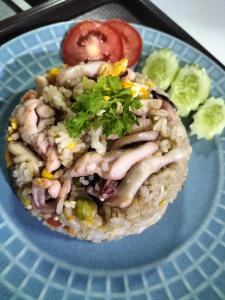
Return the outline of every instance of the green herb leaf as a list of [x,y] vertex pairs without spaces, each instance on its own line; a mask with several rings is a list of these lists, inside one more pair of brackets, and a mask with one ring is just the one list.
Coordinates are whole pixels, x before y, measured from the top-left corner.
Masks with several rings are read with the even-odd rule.
[[84,131],[88,131],[92,128],[103,127],[103,133],[107,136],[114,134],[121,136],[129,132],[134,124],[137,123],[137,119],[132,111],[141,107],[141,105],[139,97],[133,97],[131,89],[127,88],[123,88],[119,77],[107,76],[101,76],[97,78],[97,82],[90,86],[86,77],[84,77],[82,81],[84,92],[80,95],[77,96],[71,108],[74,114],[73,116],[68,117],[65,123],[71,136],[76,137],[80,135]]
[[81,112],[76,115],[77,116],[72,116],[67,119],[66,118],[66,123],[65,123],[70,135],[70,136],[75,137],[79,136],[88,121],[89,117],[87,112]]

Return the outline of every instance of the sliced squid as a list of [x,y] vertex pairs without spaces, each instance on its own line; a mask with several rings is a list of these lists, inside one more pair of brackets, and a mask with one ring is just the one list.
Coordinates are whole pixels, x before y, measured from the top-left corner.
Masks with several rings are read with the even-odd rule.
[[105,179],[115,180],[119,180],[123,178],[127,172],[133,165],[151,155],[158,150],[158,146],[154,143],[148,142],[143,145],[135,147],[131,149],[121,150],[115,150],[108,152],[103,155],[96,152],[95,151],[86,153],[80,158],[76,162],[71,171],[71,177],[89,176],[96,173],[101,177]]
[[132,202],[137,192],[147,178],[154,173],[158,172],[162,168],[169,164],[176,162],[189,156],[191,152],[191,147],[186,145],[174,149],[170,151],[166,154],[160,157],[155,156],[147,158],[138,163],[132,167],[122,181],[117,190],[116,195],[108,199],[106,204],[112,207],[116,207],[123,208],[128,207]]
[[49,203],[46,202],[47,198],[47,192],[52,199],[57,199],[58,196],[60,192],[61,186],[61,185],[60,181],[56,180],[51,180],[44,178],[35,178],[33,181],[32,186],[33,204],[43,212],[48,213],[46,212],[51,213],[55,212],[57,203],[57,200],[54,201]]
[[129,135],[123,137],[117,140],[112,144],[111,149],[111,150],[115,150],[123,147],[127,145],[139,142],[150,141],[155,140],[158,136],[158,132],[156,131],[144,131],[146,132],[142,132]]
[[73,67],[70,67],[60,72],[56,79],[57,83],[62,86],[66,81],[74,79],[83,77],[84,76],[90,77],[91,78],[96,77],[102,65],[106,63],[102,61],[98,61],[96,62],[90,62],[86,64],[80,64]]
[[8,148],[9,152],[13,154],[14,158],[13,159],[15,163],[21,163],[26,161],[30,162],[31,161],[37,163],[41,161],[31,150],[22,143],[17,141],[13,141],[9,143],[8,144]]

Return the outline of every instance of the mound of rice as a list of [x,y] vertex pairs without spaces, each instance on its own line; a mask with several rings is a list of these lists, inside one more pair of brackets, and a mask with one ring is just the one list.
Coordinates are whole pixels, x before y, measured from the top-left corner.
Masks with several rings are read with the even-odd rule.
[[[56,84],[56,78],[51,70],[41,77],[42,81],[37,88],[38,92],[30,91],[23,97],[11,116],[7,134],[8,144],[6,155],[7,164],[11,171],[16,184],[21,201],[25,207],[33,215],[37,217],[50,228],[77,238],[96,242],[121,238],[128,235],[141,233],[145,229],[154,224],[162,217],[168,206],[176,197],[178,192],[182,189],[188,170],[188,162],[191,150],[185,157],[173,163],[169,164],[150,176],[141,186],[132,202],[128,207],[122,208],[109,206],[106,202],[97,201],[98,209],[97,213],[87,220],[80,218],[74,213],[77,203],[76,199],[86,197],[93,199],[85,194],[85,189],[93,179],[93,175],[87,177],[81,176],[74,181],[69,192],[63,200],[61,212],[57,214],[57,206],[59,201],[59,196],[52,199],[52,194],[46,196],[46,203],[36,204],[33,198],[33,185],[35,180],[46,180],[46,186],[50,186],[54,180],[61,186],[60,194],[69,170],[76,160],[91,149],[104,154],[107,150],[107,139],[102,133],[102,128],[92,129],[89,133],[77,138],[71,137],[63,121],[63,116],[70,113],[70,102],[76,93],[82,93],[80,82],[76,77],[66,81],[62,85]],[[171,122],[171,113],[162,106],[162,100],[149,93],[149,125],[145,130],[151,130],[160,133],[154,142],[158,145],[158,150],[153,156],[161,157],[171,150],[181,146],[191,149],[185,128],[175,111],[171,112],[175,122]],[[36,105],[34,113],[38,114],[39,127],[33,129],[32,137],[24,134],[27,128],[18,118],[19,109],[34,98],[38,100],[31,105]],[[148,81],[142,74],[132,74],[134,83],[144,84]],[[54,156],[56,168],[51,171],[51,167],[47,167],[53,162],[48,158]],[[57,74],[63,70],[58,69]],[[51,119],[50,123],[47,118]],[[45,196],[47,191],[46,187]]]

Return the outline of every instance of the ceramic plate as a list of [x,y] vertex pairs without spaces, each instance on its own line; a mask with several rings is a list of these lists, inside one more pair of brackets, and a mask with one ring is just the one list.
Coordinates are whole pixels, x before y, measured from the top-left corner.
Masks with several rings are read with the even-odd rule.
[[[4,158],[5,145],[4,138],[9,116],[20,97],[28,88],[33,87],[35,75],[61,63],[59,55],[60,43],[64,34],[74,22],[66,22],[40,28],[15,38],[0,48],[0,197],[0,299],[29,299],[62,300],[66,299],[85,300],[101,300],[105,299],[120,300],[208,299],[225,299],[225,160],[225,138],[224,134],[210,142],[200,141],[192,138],[193,153],[191,158],[189,175],[184,188],[174,203],[170,206],[161,221],[141,234],[117,241],[95,244],[70,238],[50,230],[25,211],[13,192],[5,165]],[[167,47],[172,49],[178,56],[182,62],[199,64],[205,68],[212,79],[212,95],[225,97],[225,72],[206,56],[187,44],[171,36],[153,29],[135,25],[143,39],[143,53],[140,66],[149,52],[156,48]]]

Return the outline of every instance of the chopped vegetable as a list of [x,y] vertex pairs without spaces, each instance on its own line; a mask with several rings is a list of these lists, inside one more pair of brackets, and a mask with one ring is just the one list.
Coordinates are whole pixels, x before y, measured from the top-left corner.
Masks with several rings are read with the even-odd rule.
[[200,107],[198,111],[195,115],[193,124],[190,126],[192,135],[196,134],[199,139],[204,138],[208,140],[212,139],[215,135],[220,134],[221,134],[225,126],[225,106],[224,99],[211,97]]
[[71,143],[67,145],[67,147],[69,150],[73,150],[76,146],[76,144],[75,143]]
[[28,209],[30,206],[31,208],[31,200],[29,198],[25,197],[24,196],[21,190],[19,190],[18,193],[18,195],[24,207]]
[[175,104],[177,108],[180,115],[184,117],[188,115],[192,111],[197,109],[199,105],[205,101],[209,94],[210,89],[211,85],[210,79],[206,72],[206,70],[197,65],[186,65],[179,71],[173,83],[169,92],[171,99]]
[[75,215],[81,220],[90,221],[94,218],[97,213],[97,207],[96,203],[88,199],[76,199],[76,205],[74,211],[75,211]]
[[110,76],[99,76],[96,83],[91,86],[88,85],[87,78],[83,78],[83,85],[84,91],[81,95],[77,96],[72,108],[74,115],[70,116],[66,121],[66,126],[69,132],[72,137],[77,137],[84,131],[89,131],[92,127],[96,128],[103,127],[103,133],[107,136],[114,134],[121,136],[129,132],[133,125],[137,123],[137,119],[132,110],[137,109],[141,107],[139,97],[134,97],[131,89],[123,87],[119,77]]
[[169,202],[165,200],[161,200],[159,204],[159,205],[160,208],[164,208],[168,203]]
[[31,206],[31,200],[27,198],[22,197],[21,200],[21,201],[25,208],[29,208],[27,207]]
[[122,81],[122,86],[125,88],[132,88],[134,85],[134,83],[126,78],[123,80]]
[[8,149],[7,149],[5,153],[5,157],[6,163],[7,168],[9,168],[14,164],[12,155],[11,154]]
[[48,76],[51,82],[53,82],[57,79],[56,78],[61,71],[59,68],[54,67],[48,72]]
[[17,124],[17,120],[15,118],[11,118],[10,121],[10,127],[9,125],[7,133],[6,138],[8,142],[12,142],[13,140],[12,135],[16,130],[18,125]]
[[60,227],[61,225],[60,221],[54,219],[54,218],[51,218],[47,219],[47,222],[50,226],[55,227]]
[[8,136],[7,139],[8,142],[12,142],[13,140],[14,139],[10,136]]
[[99,73],[99,75],[108,76],[108,75],[115,76],[119,76],[126,72],[127,67],[128,63],[128,60],[125,58],[122,59],[114,63],[106,63],[101,66]]
[[17,122],[16,118],[12,118],[10,121],[10,124],[13,130],[16,130],[18,125],[17,126]]
[[177,58],[173,52],[170,49],[164,48],[163,49],[157,50],[150,54],[147,59],[145,63],[145,65],[143,69],[143,73],[148,76],[151,80],[155,81],[159,88],[166,90],[170,85],[174,78],[179,68],[179,63]]
[[45,167],[42,171],[41,176],[42,174],[42,177],[50,180],[54,180],[55,178],[53,174],[49,172],[48,171]]
[[135,83],[127,79],[123,80],[122,81],[122,86],[125,88],[130,88],[132,92],[133,97],[135,97],[140,96],[142,100],[143,99],[147,99],[149,98],[149,94],[150,90],[149,84],[147,85],[145,84]]

